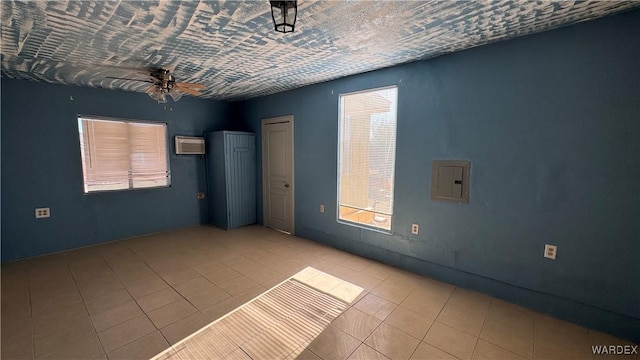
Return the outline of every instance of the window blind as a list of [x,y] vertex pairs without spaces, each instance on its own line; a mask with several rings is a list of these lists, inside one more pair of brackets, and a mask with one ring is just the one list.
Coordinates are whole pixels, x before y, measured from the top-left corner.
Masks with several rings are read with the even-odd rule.
[[168,164],[166,124],[158,124],[79,117],[78,121],[83,170],[85,192],[118,190],[168,186],[170,177]]
[[339,218],[345,220],[389,230],[391,225],[391,217],[393,213],[393,196],[396,140],[396,111],[397,87],[341,95],[340,100],[339,192]]

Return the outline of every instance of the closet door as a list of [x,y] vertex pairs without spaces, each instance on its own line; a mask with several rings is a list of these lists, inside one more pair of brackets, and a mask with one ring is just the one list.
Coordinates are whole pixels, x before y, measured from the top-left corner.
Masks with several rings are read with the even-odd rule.
[[227,196],[229,228],[252,224],[256,222],[256,203],[255,136],[251,134],[227,133],[225,137],[226,169]]

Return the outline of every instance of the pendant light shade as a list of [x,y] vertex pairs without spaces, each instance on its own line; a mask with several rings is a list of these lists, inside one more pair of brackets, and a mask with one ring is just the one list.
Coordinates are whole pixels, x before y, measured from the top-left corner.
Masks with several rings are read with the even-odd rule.
[[162,89],[157,85],[152,85],[152,86],[148,88],[145,92],[146,93],[153,99],[159,103],[166,103],[167,101],[166,96]]
[[170,95],[174,102],[176,102],[180,100],[182,96],[182,94],[174,88],[171,88],[168,92],[169,96]]
[[297,1],[274,1],[270,1],[272,18],[274,23],[274,27],[275,31],[285,33],[293,32],[295,28],[295,24],[297,15]]

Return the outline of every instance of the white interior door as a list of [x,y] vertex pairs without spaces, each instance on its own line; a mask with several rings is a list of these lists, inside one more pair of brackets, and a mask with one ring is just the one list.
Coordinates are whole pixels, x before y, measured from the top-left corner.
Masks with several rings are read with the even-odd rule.
[[262,120],[262,137],[263,201],[263,222],[265,226],[289,233],[294,233],[294,196],[293,159],[293,115]]

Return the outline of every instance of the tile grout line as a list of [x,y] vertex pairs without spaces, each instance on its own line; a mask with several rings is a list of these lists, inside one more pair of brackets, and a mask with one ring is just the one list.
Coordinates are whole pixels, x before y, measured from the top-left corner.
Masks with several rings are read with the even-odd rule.
[[[199,312],[202,312],[192,303],[179,291],[171,284],[166,281],[155,269],[146,262],[146,260],[142,260],[145,265],[152,271],[170,288],[176,292],[181,298],[187,302],[192,306]],[[158,292],[163,290],[159,290],[146,295],[142,297],[145,297],[151,295]],[[206,278],[202,275],[199,276],[210,282],[215,286],[215,284]],[[195,269],[194,271],[199,274]],[[184,282],[192,281],[188,280]],[[156,309],[150,311],[154,311],[158,309]],[[146,313],[146,311],[142,310],[142,311]],[[166,325],[167,326],[174,322]],[[188,268],[192,270],[194,269]],[[176,302],[178,301],[173,301]],[[165,306],[167,305],[162,305]]]
[[[196,313],[203,313],[180,292],[165,280],[153,267],[132,248],[127,248],[132,252],[171,289],[176,292],[179,296],[196,309]],[[167,343],[169,344],[169,348],[173,348],[173,344],[171,344],[164,334],[149,317],[146,311],[141,307],[136,298],[132,296],[132,297],[138,306]],[[194,314],[190,314],[180,319],[174,321],[164,326],[165,327],[169,326],[190,316]],[[202,277],[208,281],[203,275],[193,269],[189,265],[189,269],[197,273]],[[162,290],[159,290],[147,295],[151,295]],[[214,283],[210,281],[212,284]],[[173,303],[178,301],[174,301]],[[170,304],[166,304],[165,306]],[[154,309],[153,311],[158,309]]]
[[[384,321],[390,314],[385,317],[385,318],[381,320],[376,317],[372,315],[366,314],[373,317],[376,319],[380,320],[380,322],[365,338],[361,343],[361,345],[364,344],[368,346],[366,343],[366,342],[378,329],[384,323],[386,323]],[[376,295],[370,292],[367,292],[367,294],[361,298],[358,302],[362,301],[366,296],[370,294],[374,296],[376,296]],[[376,349],[372,347],[372,349],[382,354],[382,353]],[[398,306],[400,305],[396,305],[396,309]],[[358,309],[354,307],[357,310],[362,311],[360,310]],[[382,299],[386,301],[388,300]],[[386,355],[383,354],[385,357]],[[364,312],[364,311],[361,312],[365,313]]]
[[420,343],[424,342],[429,345],[434,347],[443,352],[447,353],[449,353],[445,351],[432,345],[425,342],[424,340],[435,323],[445,307],[453,294],[458,287],[454,287],[448,296],[447,299],[429,327],[420,341],[419,345],[415,348],[411,356],[413,356],[417,350],[418,347],[419,347]]
[[[478,342],[480,340],[482,340],[503,350],[511,353],[516,355],[517,356],[524,357],[518,353],[517,354],[514,350],[505,348],[503,345],[499,344],[496,343],[491,340],[482,338],[479,336]],[[483,324],[480,335],[482,335],[486,321],[486,316],[484,321]],[[529,360],[533,359],[533,357],[529,356],[525,358]],[[493,299],[492,297],[489,308],[491,308],[491,304],[493,304]],[[487,314],[488,316],[488,312],[487,310]]]
[[87,313],[90,322],[95,335],[102,350],[102,354],[106,356],[107,354],[98,334],[98,332],[93,322],[92,317],[89,312],[86,303],[85,299],[82,293],[79,288],[77,280],[69,263],[65,256],[65,262],[72,278],[74,282],[74,286],[75,286],[81,299],[84,308]]
[[[109,263],[103,256],[100,252],[99,256],[111,272],[118,280],[122,286],[122,287],[129,295],[135,302],[135,299],[118,276]],[[100,344],[103,350],[103,354],[108,357],[107,353],[98,334],[100,332],[96,331],[96,336],[97,336]],[[116,324],[106,329],[101,330],[104,331],[128,321],[129,320],[125,320],[125,321]],[[90,319],[91,323],[95,331],[95,325],[93,324],[92,315],[89,314]],[[104,311],[110,310],[118,306],[109,309]],[[117,349],[111,350],[114,351],[121,347],[118,347]],[[121,346],[127,345],[128,343]],[[86,301],[85,306],[86,308]],[[83,300],[84,303],[84,297]],[[75,277],[74,280],[75,282]],[[107,295],[109,294],[104,294]],[[87,311],[88,313],[88,308]]]
[[435,323],[450,299],[453,294],[458,287],[454,287],[448,296],[447,299],[438,313],[435,317],[434,320],[425,334],[422,340],[423,342],[425,337],[426,338],[427,335]]
[[[353,336],[332,325],[332,323],[349,309],[350,309],[349,304],[345,303],[345,307],[340,314],[333,319],[328,324],[315,338],[311,339],[311,342],[306,346],[305,347],[306,350],[308,346],[309,345],[329,327],[334,327],[337,331],[341,331],[342,332],[346,335],[353,338],[358,342],[360,343],[354,349],[354,350],[349,353],[345,358],[346,359],[354,353],[357,349],[359,347],[365,342],[361,341]],[[322,358],[319,354],[317,354],[311,350],[309,348],[308,350],[315,354],[319,357]],[[306,283],[305,286],[307,286]]]
[[479,333],[476,339],[471,355],[473,357],[477,348],[478,343],[481,338],[482,333],[485,325],[489,310],[493,301],[494,300],[490,299],[489,304],[486,310],[483,318],[483,322]]
[[[383,298],[373,293],[372,291],[379,286],[385,283],[390,277],[389,275],[385,280],[381,280],[381,282],[373,288],[371,292],[367,291],[367,295],[370,294],[378,297],[395,305],[395,309],[381,321],[361,343],[362,344],[369,346],[365,343],[371,336],[383,323],[406,334],[411,337],[418,340],[418,344],[410,356],[414,356],[413,355],[423,340],[416,338],[400,329],[384,321],[396,310],[400,307],[402,303],[411,293],[414,289],[418,287],[417,285],[413,287],[401,301],[398,305],[392,301]],[[374,348],[372,349],[377,352],[382,354],[381,352]],[[365,294],[358,302],[362,300],[366,296]],[[365,275],[369,275],[361,272],[357,272]],[[427,331],[423,337],[425,336],[429,329]],[[353,304],[352,307],[356,304]]]
[[[166,284],[177,293],[180,297],[186,301],[198,311],[196,312],[200,312],[195,306],[170,284],[147,263],[146,260],[141,259],[145,265],[159,277]],[[163,338],[169,346],[169,348],[173,348],[173,346],[165,336],[163,333],[150,318],[146,311],[141,307],[136,298],[132,296],[132,297],[136,303],[140,308],[145,315]],[[179,319],[169,324],[165,325],[165,327],[170,325],[183,319]],[[159,290],[145,296],[151,295],[163,290]],[[134,254],[139,257],[135,251],[130,249]],[[155,309],[149,312],[156,310]],[[166,304],[165,306],[170,304]],[[161,351],[165,351],[166,349]]]
[[[151,320],[148,315],[141,307],[137,300],[122,281],[118,275],[113,269],[110,263],[104,258],[102,254],[100,254],[100,258],[102,258],[104,262],[121,284],[127,293],[128,293],[147,319],[161,335],[164,339],[164,335],[162,333]],[[138,338],[130,341],[112,350],[111,352],[115,351],[140,339],[149,334],[146,334]],[[125,248],[130,251],[137,257],[142,260],[135,251],[128,247]],[[132,319],[128,319],[113,326],[107,329],[102,330],[104,331],[110,329]],[[166,340],[168,345],[169,343],[165,337],[165,342]],[[105,356],[108,354],[104,351]],[[143,261],[147,267],[147,263]],[[101,346],[103,346],[101,341],[100,339]]]

